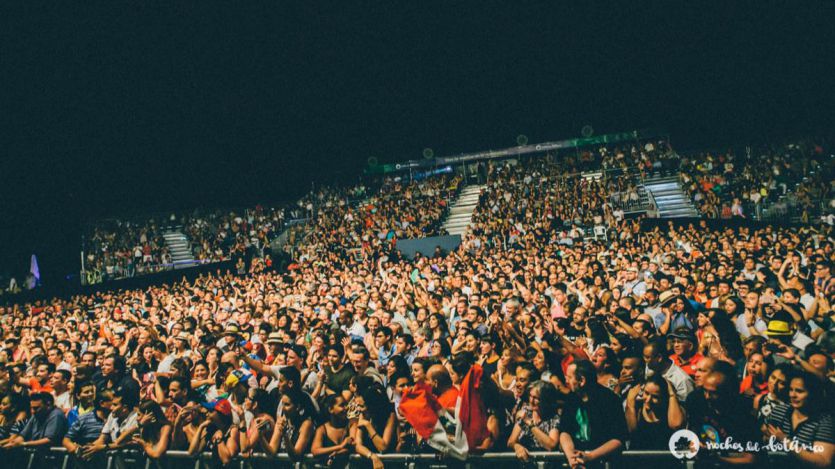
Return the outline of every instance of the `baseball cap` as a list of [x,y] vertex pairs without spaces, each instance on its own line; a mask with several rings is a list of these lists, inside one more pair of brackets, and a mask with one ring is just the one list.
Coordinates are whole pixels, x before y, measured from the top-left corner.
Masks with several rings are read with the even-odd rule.
[[202,404],[205,408],[216,411],[222,414],[227,416],[231,416],[232,412],[231,404],[228,400],[224,398],[220,398],[215,400],[211,402],[207,402]]

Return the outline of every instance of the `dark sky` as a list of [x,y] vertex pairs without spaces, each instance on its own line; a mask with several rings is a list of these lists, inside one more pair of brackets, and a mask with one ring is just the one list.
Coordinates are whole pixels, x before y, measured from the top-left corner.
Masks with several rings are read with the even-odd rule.
[[25,1],[0,5],[0,270],[25,270],[30,252],[38,253],[45,274],[63,275],[77,265],[80,223],[91,218],[197,206],[231,206],[289,198],[317,183],[355,178],[369,155],[384,161],[414,158],[427,146],[440,155],[510,146],[521,132],[534,142],[576,137],[585,123],[602,133],[652,126],[666,129],[678,147],[716,146],[832,130],[835,86],[835,2],[686,2],[621,2],[603,7],[577,2],[397,2],[263,2],[235,2],[234,6],[212,2],[66,2]]

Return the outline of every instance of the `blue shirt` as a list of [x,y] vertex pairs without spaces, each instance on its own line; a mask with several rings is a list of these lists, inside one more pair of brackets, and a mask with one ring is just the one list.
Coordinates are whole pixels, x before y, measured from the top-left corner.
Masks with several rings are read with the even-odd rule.
[[67,430],[67,421],[62,410],[58,408],[53,408],[45,417],[41,417],[34,415],[29,418],[20,433],[20,436],[24,438],[24,441],[34,441],[49,437],[53,445],[60,445],[62,439]]
[[380,366],[387,366],[387,365],[393,355],[394,356],[396,353],[396,347],[393,343],[388,351],[385,347],[381,347],[378,351],[378,362]]
[[101,435],[104,424],[104,420],[100,419],[95,411],[90,411],[77,418],[71,426],[66,434],[67,438],[77,444],[83,445],[93,442]]

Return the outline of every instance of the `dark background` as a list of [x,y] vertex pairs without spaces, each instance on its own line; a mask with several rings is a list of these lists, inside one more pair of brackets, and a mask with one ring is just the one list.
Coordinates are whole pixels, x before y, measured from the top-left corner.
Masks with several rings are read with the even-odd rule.
[[487,2],[339,2],[347,5],[325,5],[318,2],[236,2],[233,6],[211,2],[101,2],[20,2],[0,5],[0,272],[25,273],[31,252],[38,254],[45,281],[54,282],[78,268],[81,224],[94,218],[204,206],[232,206],[289,199],[317,184],[355,180],[370,155],[384,162],[418,157],[425,146],[441,155],[512,146],[518,133],[527,135],[531,143],[575,137],[586,123],[599,134],[652,126],[668,131],[676,148],[703,148],[826,133],[832,131],[835,81],[835,1],[767,2],[623,2],[592,6],[584,2],[508,2],[502,6]]

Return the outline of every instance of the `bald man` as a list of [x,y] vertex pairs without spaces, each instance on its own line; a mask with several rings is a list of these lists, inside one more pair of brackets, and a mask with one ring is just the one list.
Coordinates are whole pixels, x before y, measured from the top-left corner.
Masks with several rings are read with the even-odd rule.
[[458,391],[453,385],[451,377],[447,369],[442,365],[437,364],[430,367],[427,373],[427,381],[432,386],[433,392],[438,399],[439,403],[446,409],[454,411],[458,396]]
[[716,359],[709,357],[704,357],[698,361],[694,369],[695,371],[694,376],[695,384],[697,388],[702,388],[704,385],[704,379],[707,374],[711,372],[715,369]]

